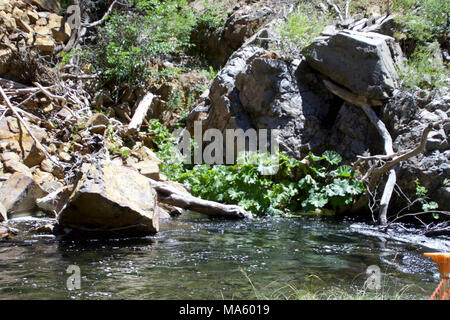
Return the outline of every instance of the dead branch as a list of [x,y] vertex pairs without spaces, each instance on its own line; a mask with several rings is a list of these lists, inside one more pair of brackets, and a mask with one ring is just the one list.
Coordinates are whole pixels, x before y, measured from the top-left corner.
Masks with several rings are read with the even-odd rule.
[[26,129],[35,142],[37,146],[41,149],[46,157],[56,165],[59,166],[59,164],[57,160],[53,159],[45,147],[39,141],[35,136],[32,131],[22,117],[13,106],[4,91],[1,85],[0,88],[0,92],[8,107],[20,122]]
[[147,93],[142,99],[139,104],[128,126],[128,131],[132,131],[134,132],[138,131],[144,120],[155,96],[151,93]]
[[87,28],[93,27],[98,25],[104,22],[111,13],[114,7],[118,2],[117,0],[114,0],[104,15],[100,20],[90,23],[86,23],[82,24],[82,27]]
[[157,191],[158,195],[157,200],[162,203],[164,203],[184,209],[190,210],[216,217],[237,218],[245,218],[252,219],[252,214],[241,207],[236,205],[227,205],[212,201],[200,199],[189,194],[181,191],[169,185],[149,179],[153,188]]
[[337,13],[340,20],[341,21],[343,21],[344,20],[342,16],[342,14],[338,6],[329,0],[326,0],[326,3],[332,8],[333,8],[336,13]]

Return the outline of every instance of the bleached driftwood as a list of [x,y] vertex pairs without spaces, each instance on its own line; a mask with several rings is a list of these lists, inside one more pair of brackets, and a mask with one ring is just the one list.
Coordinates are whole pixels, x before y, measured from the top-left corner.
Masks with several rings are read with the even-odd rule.
[[128,131],[138,131],[143,122],[152,103],[154,96],[152,93],[147,93],[142,99],[139,104],[128,126]]
[[[387,225],[387,212],[397,179],[394,167],[400,162],[418,154],[425,149],[426,138],[432,126],[429,126],[425,129],[419,146],[413,150],[409,152],[394,153],[392,142],[392,138],[384,123],[378,117],[370,106],[371,101],[364,97],[351,92],[337,85],[330,81],[324,79],[324,84],[331,92],[350,104],[361,108],[375,127],[382,138],[384,143],[384,150],[386,154],[382,158],[393,158],[380,167],[375,168],[371,168],[364,178],[368,180],[368,191],[371,192],[383,174],[389,172],[388,178],[384,187],[383,194],[380,201],[380,206],[378,216],[379,223],[384,226]],[[358,159],[353,168],[363,160]],[[360,201],[357,207],[361,206],[362,201]],[[381,160],[381,156],[376,156]],[[396,154],[399,157],[395,158]]]
[[190,193],[183,192],[167,184],[150,179],[153,188],[157,191],[157,201],[184,209],[186,209],[216,217],[235,218],[245,218],[252,219],[252,214],[241,207],[237,205],[227,205],[212,201],[200,199],[189,194]]

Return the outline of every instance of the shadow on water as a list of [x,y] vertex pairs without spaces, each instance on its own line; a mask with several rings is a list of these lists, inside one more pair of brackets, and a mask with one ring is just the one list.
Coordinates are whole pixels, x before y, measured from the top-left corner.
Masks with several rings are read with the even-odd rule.
[[[232,221],[207,218],[201,215],[187,215],[161,222],[161,230],[156,236],[139,238],[87,240],[28,235],[9,242],[0,242],[0,299],[224,299],[285,298],[291,295],[292,288],[306,288],[313,291],[336,288],[350,294],[364,287],[367,266],[378,265],[382,273],[384,296],[390,297],[401,289],[407,288],[404,298],[427,298],[435,287],[438,279],[437,268],[431,260],[423,257],[424,252],[439,249],[420,237],[404,239],[407,235],[397,232],[391,235],[379,234],[366,223],[352,220],[305,218],[286,219],[278,218],[267,218],[250,221]],[[81,289],[70,291],[67,287],[67,267],[74,264],[80,267]],[[436,240],[443,246],[450,244],[444,240]]]

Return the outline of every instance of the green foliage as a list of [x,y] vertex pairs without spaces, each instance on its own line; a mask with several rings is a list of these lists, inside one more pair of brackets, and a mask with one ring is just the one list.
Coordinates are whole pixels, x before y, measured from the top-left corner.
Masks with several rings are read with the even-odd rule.
[[449,65],[444,63],[441,59],[437,58],[440,54],[439,44],[435,42],[432,44],[417,47],[407,62],[399,69],[399,75],[402,80],[404,86],[412,88],[432,89],[436,87],[440,87],[445,85],[445,80],[448,76],[449,72]]
[[174,53],[181,47],[189,45],[189,36],[195,21],[192,11],[188,9],[186,0],[129,0],[134,10],[124,11],[117,11],[109,17],[105,24],[99,31],[100,41],[93,45],[93,53],[91,60],[97,70],[102,72],[104,79],[109,82],[118,83],[125,82],[132,85],[139,84],[150,76],[149,64],[153,59],[162,57],[161,55]]
[[[234,165],[186,165],[176,155],[173,136],[157,121],[153,119],[149,130],[155,134],[154,142],[159,150],[157,154],[163,162],[161,166],[162,172],[171,180],[180,182],[189,186],[193,195],[206,199],[231,204],[238,204],[247,210],[260,215],[280,215],[301,210],[310,211],[320,208],[326,209],[341,210],[352,204],[355,199],[366,191],[363,183],[355,178],[355,174],[349,166],[338,166],[343,159],[335,151],[325,151],[322,156],[317,156],[311,153],[301,162],[282,153],[276,155],[262,154],[255,152],[242,152]],[[277,173],[272,175],[265,174],[270,167],[277,167]]]
[[439,38],[445,39],[450,30],[450,2],[447,0],[394,0],[392,4],[392,8],[397,15],[396,20],[404,26],[408,35],[413,38],[423,42]]
[[[426,212],[427,211],[429,211],[434,210],[438,208],[438,204],[436,202],[427,200],[427,196],[428,191],[425,187],[421,186],[418,179],[415,180],[416,188],[416,194],[419,198],[418,199],[422,206],[422,210]],[[433,214],[433,217],[437,219],[440,217],[436,214]]]
[[204,1],[202,4],[204,9],[196,14],[196,27],[200,29],[213,30],[221,31],[224,27],[227,15],[227,11],[225,9],[225,4],[220,2],[214,1]]
[[330,23],[331,17],[327,14],[321,12],[309,3],[302,3],[287,19],[279,28],[282,39],[300,48],[306,47],[308,45],[320,34],[326,25]]

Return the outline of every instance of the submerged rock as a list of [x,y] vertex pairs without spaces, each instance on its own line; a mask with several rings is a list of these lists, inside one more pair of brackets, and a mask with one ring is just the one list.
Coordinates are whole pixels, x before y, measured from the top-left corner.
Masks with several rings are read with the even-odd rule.
[[155,192],[146,177],[131,169],[105,161],[93,164],[86,168],[83,175],[77,184],[67,204],[62,210],[58,217],[58,222],[61,227],[90,232],[97,234],[104,232],[113,232],[119,234],[144,235],[153,234],[159,231],[159,215],[154,213],[155,206],[154,202]]

